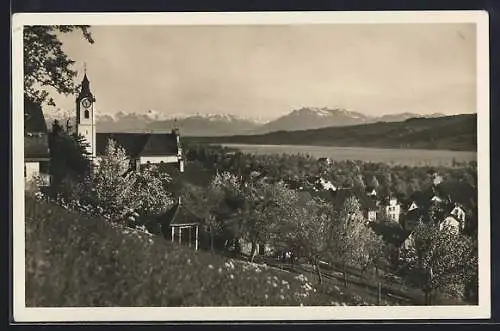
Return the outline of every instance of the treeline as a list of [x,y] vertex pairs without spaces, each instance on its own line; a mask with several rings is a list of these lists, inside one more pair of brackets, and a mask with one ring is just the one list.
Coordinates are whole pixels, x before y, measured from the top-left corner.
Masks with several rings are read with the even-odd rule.
[[324,146],[395,148],[427,149],[473,151],[477,151],[477,116],[472,114],[434,118],[415,118],[400,122],[384,122],[342,127],[335,127],[297,131],[280,131],[259,135],[248,135],[217,137],[189,137],[188,141],[200,143],[228,143],[282,145],[304,145],[307,141],[307,145]]
[[312,192],[319,177],[332,183],[337,187],[349,187],[360,193],[370,189],[375,189],[378,196],[396,195],[402,202],[410,199],[414,194],[428,189],[433,185],[436,175],[442,178],[440,185],[445,188],[452,196],[453,201],[459,202],[470,210],[474,210],[477,206],[477,165],[475,161],[464,163],[454,162],[452,166],[422,166],[392,165],[385,163],[356,161],[350,160],[342,161],[322,162],[316,158],[307,155],[297,154],[274,154],[262,155],[242,153],[236,150],[221,146],[189,143],[184,146],[188,162],[197,164],[206,169],[230,172],[241,177],[248,177],[253,171],[257,171],[261,176],[273,181],[283,180],[293,188],[299,188]]

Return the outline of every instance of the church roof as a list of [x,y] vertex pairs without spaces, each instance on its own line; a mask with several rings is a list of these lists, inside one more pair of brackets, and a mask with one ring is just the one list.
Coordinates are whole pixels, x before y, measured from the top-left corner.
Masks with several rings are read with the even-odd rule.
[[144,146],[148,138],[147,134],[141,133],[101,133],[97,132],[96,135],[96,151],[97,155],[102,155],[104,154],[109,140],[113,140],[126,150],[127,154],[132,157],[136,157],[140,152]]
[[49,158],[49,148],[47,132],[47,127],[41,106],[41,105],[25,98],[24,103],[24,129],[25,133],[24,138],[24,155],[25,159],[45,159]]
[[140,154],[144,156],[166,155],[177,154],[178,149],[177,140],[176,136],[174,134],[157,133],[153,134],[150,134]]
[[172,155],[177,155],[178,148],[176,135],[172,133],[96,133],[96,152],[98,156],[104,154],[109,139],[112,139],[125,149],[130,157],[149,156]]

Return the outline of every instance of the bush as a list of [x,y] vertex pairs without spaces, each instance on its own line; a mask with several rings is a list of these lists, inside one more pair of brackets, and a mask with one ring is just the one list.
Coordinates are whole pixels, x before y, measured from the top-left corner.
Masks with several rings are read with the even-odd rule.
[[147,306],[230,306],[362,304],[362,300],[355,300],[345,295],[318,293],[304,276],[299,276],[266,266],[228,259],[167,242],[163,238],[118,226],[97,217],[83,216],[56,205],[26,196],[26,305],[32,307]]

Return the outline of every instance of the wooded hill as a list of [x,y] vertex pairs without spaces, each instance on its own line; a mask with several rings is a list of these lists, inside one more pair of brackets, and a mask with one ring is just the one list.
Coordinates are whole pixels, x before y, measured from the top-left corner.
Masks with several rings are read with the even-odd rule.
[[318,129],[294,131],[280,131],[258,135],[241,135],[217,137],[185,137],[187,142],[257,144],[284,145],[304,145],[327,146],[390,148],[427,149],[477,151],[477,117],[475,113],[434,118],[414,118],[399,122],[380,122],[368,124],[340,127],[331,127]]

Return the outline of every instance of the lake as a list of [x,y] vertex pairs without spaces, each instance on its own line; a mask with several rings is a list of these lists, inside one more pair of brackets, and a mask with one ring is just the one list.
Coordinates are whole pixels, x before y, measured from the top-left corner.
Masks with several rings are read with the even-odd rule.
[[327,157],[334,161],[351,160],[358,160],[370,162],[378,162],[414,166],[448,166],[452,164],[453,160],[457,162],[477,161],[477,153],[468,151],[430,150],[406,149],[392,149],[353,147],[312,146],[298,145],[263,145],[241,144],[219,144],[229,148],[236,148],[245,153],[268,154],[308,154],[316,158],[323,157]]

